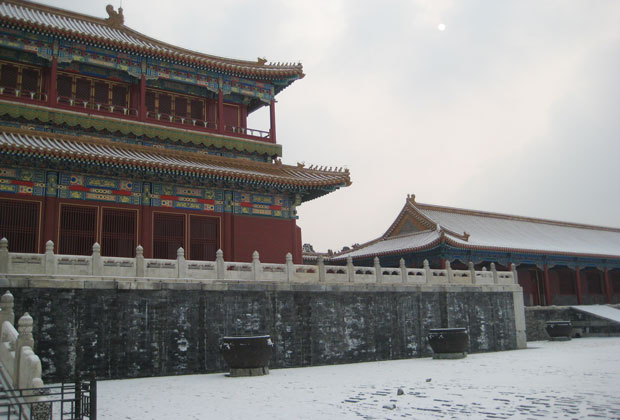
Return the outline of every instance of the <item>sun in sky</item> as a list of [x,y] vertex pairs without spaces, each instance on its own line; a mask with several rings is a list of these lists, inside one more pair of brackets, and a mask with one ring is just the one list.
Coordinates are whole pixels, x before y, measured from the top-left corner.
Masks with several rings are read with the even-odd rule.
[[447,26],[443,23],[439,23],[437,27],[438,30],[441,31],[445,31],[446,27]]

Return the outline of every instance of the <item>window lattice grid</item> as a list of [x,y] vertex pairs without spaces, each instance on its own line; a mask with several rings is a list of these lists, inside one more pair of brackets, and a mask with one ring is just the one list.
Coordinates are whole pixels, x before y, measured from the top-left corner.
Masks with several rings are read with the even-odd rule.
[[155,93],[151,91],[147,91],[145,95],[145,97],[146,107],[149,112],[154,112],[156,111],[155,100]]
[[0,200],[0,238],[7,237],[9,248],[11,252],[18,252],[33,253],[37,252],[37,240],[39,224],[39,203],[21,201],[7,200]]
[[218,220],[214,218],[191,216],[190,219],[190,251],[189,258],[192,260],[215,260],[216,254],[218,247]]
[[58,96],[62,97],[66,97],[68,98],[72,97],[72,78],[68,76],[63,75],[59,75],[57,79],[57,90]]
[[158,109],[159,113],[166,114],[171,114],[171,95],[161,94],[161,92],[158,96],[159,100],[159,104]]
[[95,82],[94,89],[94,99],[96,103],[104,105],[109,103],[109,93],[108,84],[103,82]]
[[192,100],[191,103],[191,118],[193,119],[200,120],[204,120],[204,105],[203,101],[197,100]]
[[102,209],[102,237],[101,252],[104,256],[127,257],[135,257],[136,239],[136,211],[113,209]]
[[3,64],[1,68],[0,79],[0,86],[5,87],[13,88],[17,88],[18,74],[18,67],[8,64]]
[[153,243],[153,257],[159,259],[177,259],[177,248],[184,247],[185,233],[185,215],[163,214],[156,214],[154,216]]
[[91,95],[91,81],[88,79],[78,78],[76,81],[76,98],[83,101],[90,101]]
[[22,71],[21,90],[28,92],[39,92],[39,87],[40,73],[38,70],[27,68],[23,68]]
[[117,106],[123,107],[127,107],[127,90],[126,86],[120,85],[112,85],[112,105]]
[[179,96],[175,97],[175,115],[179,117],[185,118],[187,115],[187,99],[184,97],[177,97]]
[[59,253],[73,255],[92,255],[92,247],[96,241],[97,209],[93,207],[71,206],[61,206],[59,237]]

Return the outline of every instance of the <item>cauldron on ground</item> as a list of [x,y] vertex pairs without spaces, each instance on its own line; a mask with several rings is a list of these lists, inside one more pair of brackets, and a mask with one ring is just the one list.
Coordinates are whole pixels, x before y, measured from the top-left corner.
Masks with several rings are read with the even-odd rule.
[[466,328],[438,328],[438,329],[429,329],[428,341],[433,351],[433,359],[457,359],[467,357],[468,339],[468,333]]
[[546,330],[549,336],[551,341],[567,341],[571,339],[572,331],[572,325],[571,321],[565,320],[560,320],[556,321],[546,321]]
[[273,343],[268,335],[263,336],[225,337],[221,339],[220,351],[226,362],[230,370],[230,376],[257,376],[269,374],[268,364],[272,354]]

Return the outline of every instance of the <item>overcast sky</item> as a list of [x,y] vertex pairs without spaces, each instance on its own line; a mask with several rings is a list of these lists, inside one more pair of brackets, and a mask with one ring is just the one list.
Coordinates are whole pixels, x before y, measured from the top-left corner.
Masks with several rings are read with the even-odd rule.
[[[418,202],[616,227],[620,225],[620,0],[455,1],[421,0],[329,0],[193,1],[123,0],[126,26],[165,42],[214,55],[252,60],[262,56],[273,62],[302,62],[306,76],[279,94],[276,109],[278,140],[283,146],[283,162],[349,167],[354,185],[300,206],[298,224],[302,227],[303,241],[322,251],[371,240],[383,234],[403,207],[407,194],[415,194]],[[58,0],[45,3],[99,17],[107,17],[105,6],[109,0]],[[250,128],[268,128],[267,114],[261,111],[247,122]],[[121,0],[111,2],[117,8]]]

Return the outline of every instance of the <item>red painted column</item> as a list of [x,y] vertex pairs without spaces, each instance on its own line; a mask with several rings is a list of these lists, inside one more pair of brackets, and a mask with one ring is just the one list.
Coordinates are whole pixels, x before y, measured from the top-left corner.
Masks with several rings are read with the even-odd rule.
[[546,299],[545,305],[548,306],[552,305],[552,298],[551,291],[549,273],[548,266],[546,263],[544,266],[544,283],[545,301]]
[[48,106],[53,107],[57,104],[57,57],[53,55],[52,60],[51,67],[49,84],[48,101]]
[[582,285],[580,273],[580,270],[578,266],[575,267],[576,274],[577,292],[578,304],[581,305],[583,301],[582,292]]
[[270,139],[272,143],[276,143],[276,130],[275,109],[275,99],[272,99],[270,103]]
[[146,119],[147,114],[146,101],[146,78],[144,74],[141,75],[140,86],[140,90],[139,113],[139,120],[141,121],[145,121]]
[[221,248],[223,252],[225,261],[235,261],[234,256],[234,217],[232,213],[224,213],[222,219],[223,226],[222,227],[222,239]]
[[220,133],[224,133],[224,110],[223,97],[223,93],[221,89],[218,92],[218,132]]
[[606,296],[606,300],[609,305],[611,302],[611,298],[612,290],[607,267],[605,267],[604,270],[604,280]]

